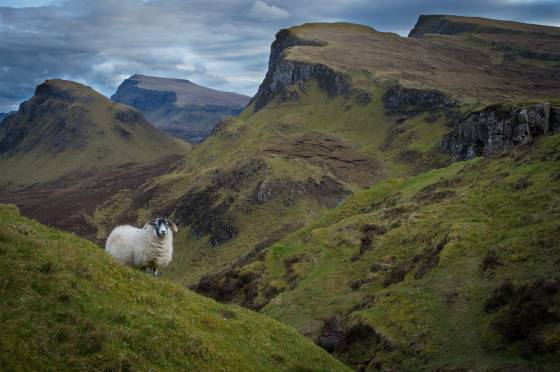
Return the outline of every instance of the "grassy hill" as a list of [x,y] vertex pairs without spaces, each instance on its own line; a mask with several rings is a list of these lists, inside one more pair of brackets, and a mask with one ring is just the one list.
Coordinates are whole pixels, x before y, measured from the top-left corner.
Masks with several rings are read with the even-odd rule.
[[164,280],[149,277],[138,271],[121,266],[97,246],[69,234],[47,228],[31,220],[21,217],[14,206],[0,205],[0,316],[2,323],[0,330],[0,367],[3,371],[22,370],[228,370],[236,371],[303,370],[331,371],[348,370],[345,366],[290,328],[266,317],[234,306],[225,306],[181,288]]
[[354,367],[383,368],[398,366],[405,370],[431,370],[450,367],[483,370],[555,370],[559,362],[560,335],[560,197],[560,134],[540,140],[534,147],[522,147],[494,159],[479,158],[424,173],[408,179],[389,179],[350,197],[343,203],[314,222],[226,272],[206,278],[198,286],[198,290],[223,301],[240,303],[253,308],[262,308],[262,312],[295,327]]
[[114,103],[90,88],[74,82],[61,80],[48,80],[38,87],[33,98],[23,103],[18,112],[5,120],[0,129],[0,186],[14,188],[52,181],[75,172],[83,172],[129,162],[140,162],[152,161],[165,156],[188,153],[190,144],[166,135],[145,121],[141,113],[127,106]]

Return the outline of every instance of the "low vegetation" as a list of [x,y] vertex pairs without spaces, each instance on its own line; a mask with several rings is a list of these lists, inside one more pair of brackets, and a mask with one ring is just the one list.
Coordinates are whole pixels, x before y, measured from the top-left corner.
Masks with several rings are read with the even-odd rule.
[[354,367],[383,368],[395,365],[407,370],[453,367],[486,369],[534,368],[553,371],[559,363],[560,285],[559,269],[560,193],[560,134],[541,139],[536,145],[520,147],[497,158],[479,158],[424,173],[416,177],[383,181],[367,191],[357,193],[307,227],[293,233],[247,262],[220,275],[209,277],[200,282],[197,289],[223,301],[241,303],[293,326]]
[[225,306],[181,288],[164,280],[154,278],[120,265],[98,247],[73,235],[54,230],[22,217],[14,206],[0,204],[0,320],[0,369],[4,371],[19,370],[206,370],[268,371],[273,370],[316,370],[321,371],[348,370],[342,364],[289,327],[266,317],[235,306]]

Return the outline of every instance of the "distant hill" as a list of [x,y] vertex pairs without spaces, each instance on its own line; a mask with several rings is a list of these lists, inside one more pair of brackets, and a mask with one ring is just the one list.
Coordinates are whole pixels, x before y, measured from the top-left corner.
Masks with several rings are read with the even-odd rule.
[[15,187],[51,181],[74,172],[83,172],[89,169],[98,169],[128,162],[152,161],[164,156],[187,153],[190,148],[189,144],[165,134],[146,121],[140,112],[127,106],[113,102],[86,86],[74,82],[62,80],[48,80],[37,87],[34,97],[23,103],[17,113],[8,117],[0,128],[0,186]]
[[235,306],[225,306],[161,279],[150,277],[141,272],[119,264],[98,247],[73,235],[54,230],[22,217],[14,206],[0,204],[0,295],[0,316],[2,323],[0,330],[0,365],[2,370],[73,370],[140,371],[154,370],[177,371],[237,371],[260,370],[289,371],[349,371],[349,369],[291,328],[267,317]]
[[420,37],[432,34],[447,35],[470,34],[494,34],[492,35],[501,34],[521,35],[525,38],[534,34],[537,36],[542,36],[555,38],[560,36],[560,31],[557,27],[523,23],[511,21],[498,20],[478,17],[469,17],[446,15],[421,15],[418,20],[415,26],[409,33],[409,37]]
[[11,111],[11,112],[0,113],[0,123],[8,116],[14,113],[15,113],[15,111]]
[[239,94],[215,90],[198,85],[187,80],[155,77],[140,75],[133,75],[122,83],[115,94],[111,98],[112,100],[132,106],[143,112],[147,119],[167,133],[193,143],[201,142],[207,137],[218,122],[225,117],[239,114],[249,101],[250,97]]

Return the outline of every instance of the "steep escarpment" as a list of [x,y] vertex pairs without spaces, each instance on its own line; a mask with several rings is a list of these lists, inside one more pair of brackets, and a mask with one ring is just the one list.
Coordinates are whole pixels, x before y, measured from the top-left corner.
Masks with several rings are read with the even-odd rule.
[[89,87],[70,81],[58,80],[48,80],[37,87],[34,97],[20,105],[19,111],[5,119],[0,130],[0,183],[3,187],[9,184],[13,187],[51,181],[74,172],[116,165],[131,161],[135,162],[150,161],[173,154],[185,154],[189,149],[189,145],[166,135],[146,121],[140,112],[127,106],[113,103]]
[[443,151],[451,155],[454,161],[471,159],[477,156],[486,156],[499,154],[517,145],[528,144],[532,143],[536,137],[560,131],[560,109],[545,103],[524,108],[519,107],[499,106],[489,107],[481,111],[470,113],[465,118],[457,120],[455,129],[443,139],[441,147]]
[[216,124],[225,117],[239,114],[248,103],[249,97],[234,93],[218,91],[195,84],[187,80],[163,78],[141,75],[134,75],[122,82],[115,94],[111,97],[112,101],[123,103],[134,107],[143,113],[148,120],[165,132],[171,135],[185,140],[192,143],[198,143],[202,141],[209,135]]
[[251,101],[254,105],[254,110],[257,111],[261,109],[275,97],[279,96],[280,100],[284,100],[297,98],[298,92],[287,93],[287,88],[294,84],[298,84],[303,91],[306,81],[314,79],[319,83],[320,88],[327,92],[330,97],[347,92],[349,88],[349,84],[347,78],[328,67],[322,64],[307,63],[289,60],[285,54],[286,49],[296,46],[305,46],[322,47],[326,45],[326,41],[302,39],[296,36],[288,29],[283,29],[276,34],[276,38],[271,47],[268,71],[255,96]]

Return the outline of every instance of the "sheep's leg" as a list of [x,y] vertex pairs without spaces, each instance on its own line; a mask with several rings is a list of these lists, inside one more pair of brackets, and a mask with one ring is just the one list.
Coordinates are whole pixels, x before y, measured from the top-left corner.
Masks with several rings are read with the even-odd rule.
[[151,275],[156,276],[160,275],[159,274],[157,266],[155,263],[156,262],[150,262],[148,266],[147,267],[149,271],[148,271]]
[[147,274],[154,275],[154,272],[156,269],[150,266],[145,266],[140,269],[140,270],[145,273]]

